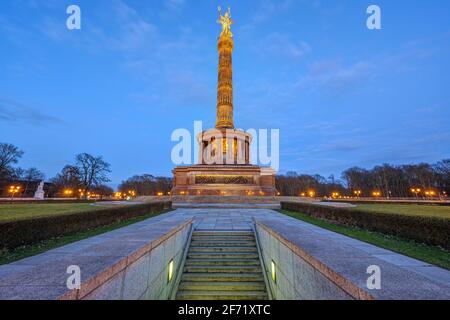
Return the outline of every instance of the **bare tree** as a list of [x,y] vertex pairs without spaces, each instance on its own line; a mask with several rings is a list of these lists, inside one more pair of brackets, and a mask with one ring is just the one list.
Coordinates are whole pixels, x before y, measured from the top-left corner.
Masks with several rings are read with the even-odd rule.
[[91,155],[86,153],[83,153],[76,156],[76,166],[78,170],[81,184],[86,194],[94,187],[106,183],[110,181],[106,174],[111,172],[109,163],[105,162],[101,156],[97,157]]
[[13,170],[11,166],[12,164],[16,164],[22,156],[23,156],[24,152],[20,150],[15,146],[11,144],[5,143],[0,143],[0,178],[8,178],[12,171]]
[[52,192],[56,194],[61,193],[65,189],[77,190],[81,188],[80,173],[77,167],[71,165],[67,165],[62,169],[61,173],[58,174],[53,178],[49,181],[52,183]]

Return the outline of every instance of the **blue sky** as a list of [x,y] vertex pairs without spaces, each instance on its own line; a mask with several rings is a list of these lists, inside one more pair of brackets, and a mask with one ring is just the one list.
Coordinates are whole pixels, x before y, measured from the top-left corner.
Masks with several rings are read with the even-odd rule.
[[[234,59],[235,121],[237,126],[245,129],[254,128],[281,129],[281,172],[292,171],[329,176],[352,166],[371,167],[385,162],[394,164],[438,161],[450,157],[450,2],[446,0],[423,1],[303,0],[218,1],[206,0],[82,0],[6,0],[0,2],[0,141],[15,144],[26,152],[19,165],[24,167],[37,166],[51,178],[78,153],[85,152],[103,156],[112,166],[112,185],[134,174],[170,175],[173,167],[170,157],[172,147],[171,134],[177,128],[193,129],[193,120],[203,120],[206,128],[214,126],[217,76],[217,7],[231,5],[234,21],[235,48]],[[71,4],[80,5],[82,12],[82,30],[69,32],[66,27],[66,7]],[[378,4],[382,11],[382,31],[369,31],[366,26],[368,4]]]

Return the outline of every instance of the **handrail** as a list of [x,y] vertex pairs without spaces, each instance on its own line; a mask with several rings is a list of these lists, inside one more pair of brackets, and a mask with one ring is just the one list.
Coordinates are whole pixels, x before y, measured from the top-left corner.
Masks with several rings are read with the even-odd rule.
[[262,249],[260,245],[259,236],[258,231],[257,233],[256,223],[254,220],[253,223],[252,228],[254,233],[260,261],[261,264],[263,269],[263,273],[264,279],[266,286],[269,299],[270,300],[275,300],[271,283],[267,276],[267,275],[269,271],[266,266],[266,264],[264,258]]
[[185,246],[183,252],[183,256],[179,267],[177,270],[175,280],[171,288],[168,301],[169,300],[175,300],[176,296],[184,269],[184,268],[189,250],[194,229],[193,225],[195,224],[191,221],[188,238],[185,244]]

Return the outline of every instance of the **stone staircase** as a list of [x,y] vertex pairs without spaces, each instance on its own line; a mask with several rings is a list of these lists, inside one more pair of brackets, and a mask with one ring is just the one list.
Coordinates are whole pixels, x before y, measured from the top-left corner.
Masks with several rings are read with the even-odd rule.
[[246,231],[203,231],[195,230],[193,234],[191,243],[177,295],[177,300],[264,300],[268,298],[254,234],[252,230]]

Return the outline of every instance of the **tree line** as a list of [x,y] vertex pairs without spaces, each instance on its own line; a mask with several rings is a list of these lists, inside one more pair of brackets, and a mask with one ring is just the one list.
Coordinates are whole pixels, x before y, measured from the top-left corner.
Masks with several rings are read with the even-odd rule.
[[[99,195],[100,197],[112,195],[114,190],[105,184],[110,181],[107,174],[111,172],[110,165],[100,156],[95,156],[85,153],[76,155],[74,164],[67,164],[59,174],[49,180],[50,184],[45,189],[47,197],[77,197],[86,198],[91,194]],[[19,182],[22,186],[21,194],[25,196],[32,196],[35,190],[29,190],[28,186],[44,180],[45,176],[41,171],[35,168],[24,169],[15,166],[25,153],[14,145],[6,143],[0,143],[0,182],[6,183]]]
[[[276,177],[276,187],[282,196],[303,196],[326,197],[336,194],[343,196],[354,196],[356,191],[360,197],[367,197],[375,195],[382,197],[400,197],[426,196],[426,192],[433,192],[433,196],[449,195],[450,191],[450,159],[445,159],[434,164],[422,163],[418,164],[396,165],[385,164],[369,169],[357,167],[349,168],[343,172],[340,179],[336,179],[333,175],[328,178],[318,175],[307,175],[291,172]],[[95,156],[85,153],[76,155],[74,164],[65,165],[59,174],[49,180],[50,184],[46,191],[48,197],[86,197],[90,194],[95,194],[101,196],[108,196],[113,194],[114,190],[105,184],[110,182],[108,175],[111,171],[111,165],[100,156]],[[25,194],[35,191],[30,189],[31,182],[38,182],[44,180],[45,176],[41,171],[35,168],[24,169],[16,166],[25,153],[13,144],[0,143],[0,182],[6,182],[21,181],[24,189],[21,191]],[[135,195],[155,195],[162,194],[166,195],[172,190],[172,179],[167,177],[158,177],[148,174],[134,176],[122,182],[119,186],[119,191],[126,195],[131,192]],[[70,190],[71,194],[64,194]]]
[[130,178],[122,182],[119,186],[119,191],[124,194],[134,191],[137,195],[144,196],[155,196],[159,194],[168,195],[172,188],[172,179],[165,177],[156,177],[152,175],[148,174],[142,175],[137,175]]
[[295,172],[289,172],[285,175],[279,175],[276,179],[276,187],[282,195],[289,196],[296,196],[303,195],[308,196],[311,191],[318,197],[328,197],[333,195],[333,193],[343,196],[355,196],[355,192],[362,197],[371,197],[373,196],[407,198],[405,197],[444,196],[450,194],[450,159],[446,159],[434,164],[429,164],[425,163],[417,164],[399,165],[397,166],[386,164],[369,169],[357,167],[349,168],[342,173],[341,179],[337,180],[332,176],[327,179],[319,175],[302,175]]

